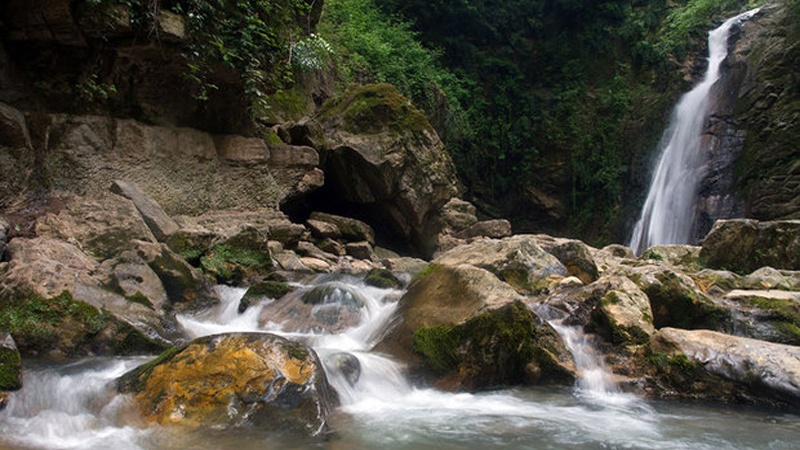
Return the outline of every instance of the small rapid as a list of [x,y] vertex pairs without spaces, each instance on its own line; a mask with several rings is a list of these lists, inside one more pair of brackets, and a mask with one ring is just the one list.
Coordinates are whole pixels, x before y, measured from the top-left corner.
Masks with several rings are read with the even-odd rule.
[[[141,423],[127,396],[115,394],[110,384],[119,376],[151,358],[92,359],[76,363],[31,365],[24,369],[25,389],[11,394],[9,407],[0,413],[0,449],[127,449],[157,450],[180,449],[342,448],[353,449],[482,449],[496,447],[515,449],[701,449],[793,449],[800,435],[800,422],[796,416],[682,405],[648,402],[619,390],[592,343],[582,330],[552,322],[571,350],[582,375],[575,387],[530,387],[478,393],[449,393],[411,383],[401,364],[372,350],[391,321],[402,291],[372,288],[355,278],[326,276],[294,285],[299,296],[321,287],[325,288],[316,313],[327,314],[334,305],[360,305],[358,321],[334,333],[313,328],[288,330],[286,322],[264,316],[276,306],[271,298],[254,302],[241,314],[238,303],[247,290],[222,286],[216,287],[223,301],[216,309],[197,315],[182,315],[177,318],[187,334],[195,337],[226,332],[252,331],[269,332],[305,342],[317,351],[342,402],[329,421],[336,435],[328,440],[277,440],[256,430],[237,430],[236,434],[217,430],[189,431],[168,429]],[[341,368],[357,359],[357,376]]]

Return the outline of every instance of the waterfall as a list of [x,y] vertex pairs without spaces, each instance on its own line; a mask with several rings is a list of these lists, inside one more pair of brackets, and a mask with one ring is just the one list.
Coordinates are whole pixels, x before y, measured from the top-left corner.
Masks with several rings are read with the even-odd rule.
[[654,172],[649,191],[638,221],[635,226],[629,246],[638,254],[654,245],[690,243],[696,209],[695,200],[699,184],[705,173],[704,149],[702,145],[703,130],[709,114],[711,88],[720,77],[720,67],[728,52],[728,38],[732,27],[747,20],[760,10],[754,9],[729,19],[717,28],[709,32],[708,43],[709,53],[707,70],[702,81],[682,97],[674,109],[668,126],[659,144],[660,156]]

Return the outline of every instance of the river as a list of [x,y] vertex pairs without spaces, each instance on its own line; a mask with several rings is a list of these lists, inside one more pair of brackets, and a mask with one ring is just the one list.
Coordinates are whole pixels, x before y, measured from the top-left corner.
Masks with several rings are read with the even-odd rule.
[[310,343],[325,361],[329,355],[345,352],[358,356],[362,374],[354,384],[329,369],[329,378],[343,401],[331,419],[333,432],[326,437],[286,441],[252,430],[209,430],[190,431],[143,424],[126,396],[118,395],[107,387],[115,378],[151,358],[98,358],[66,362],[25,360],[24,390],[11,394],[9,406],[0,413],[0,449],[232,449],[241,450],[271,448],[302,449],[530,449],[796,449],[800,438],[800,417],[779,412],[734,407],[647,401],[621,391],[612,383],[600,357],[580,330],[554,324],[572,351],[583,376],[573,388],[519,388],[475,394],[449,393],[409,384],[399,364],[369,351],[396,307],[399,292],[368,287],[354,278],[331,279],[328,275],[298,286],[300,290],[324,283],[336,287],[325,303],[334,304],[347,295],[356,295],[363,304],[361,323],[337,335],[283,332],[280,324],[270,322],[259,328],[258,317],[265,303],[254,305],[243,314],[237,313],[238,303],[245,290],[218,286],[223,302],[218,309],[201,317],[184,316],[179,319],[187,334],[196,336],[233,331],[269,331]]

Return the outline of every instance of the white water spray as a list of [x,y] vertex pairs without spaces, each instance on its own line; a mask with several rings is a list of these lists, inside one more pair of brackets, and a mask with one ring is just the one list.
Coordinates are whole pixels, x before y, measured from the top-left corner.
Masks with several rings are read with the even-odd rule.
[[708,67],[703,80],[681,98],[673,111],[669,125],[661,139],[659,160],[654,173],[648,195],[630,241],[630,247],[638,254],[655,245],[690,243],[692,230],[696,212],[695,201],[699,184],[705,174],[705,161],[703,156],[702,135],[709,111],[711,89],[720,76],[720,67],[728,52],[728,38],[732,27],[747,20],[760,10],[754,9],[731,18],[709,33],[708,44],[709,50]]

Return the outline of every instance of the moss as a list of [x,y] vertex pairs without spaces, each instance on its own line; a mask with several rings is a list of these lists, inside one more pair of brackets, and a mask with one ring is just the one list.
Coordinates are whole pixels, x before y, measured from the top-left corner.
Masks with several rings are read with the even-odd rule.
[[399,289],[403,287],[403,283],[389,270],[381,268],[376,268],[369,271],[365,277],[364,281],[366,285],[386,289]]
[[706,328],[711,329],[720,329],[728,319],[728,313],[722,308],[689,287],[684,285],[676,274],[670,272],[666,272],[657,276],[659,282],[645,287],[644,291],[649,298],[654,316],[654,324],[655,328],[672,327],[690,329]]
[[279,145],[283,144],[283,142],[278,135],[273,129],[268,129],[264,134],[264,140],[268,146],[275,145]]
[[263,252],[249,248],[237,247],[223,244],[215,246],[207,252],[204,256],[200,258],[200,266],[207,273],[211,275],[220,283],[229,283],[238,284],[242,282],[246,274],[253,271],[257,272],[267,270],[271,268],[272,264],[270,256],[268,252]]
[[[293,89],[287,89],[281,90],[271,95],[267,98],[266,102],[269,107],[267,111],[266,120],[269,123],[274,123],[298,120],[309,113],[309,103],[302,91],[298,88]],[[269,138],[264,139],[270,144]],[[277,143],[281,143],[279,138]]]
[[240,314],[247,310],[256,299],[261,298],[279,299],[295,289],[283,281],[263,281],[255,284],[249,287],[247,291],[240,301],[238,308]]
[[133,294],[125,297],[128,301],[140,304],[145,306],[153,310],[155,309],[153,304],[147,296],[143,294],[139,291],[137,291]]
[[167,242],[168,246],[182,258],[194,266],[198,266],[202,255],[206,252],[207,248],[201,245],[195,244],[187,233],[179,232],[170,236]]
[[461,360],[457,352],[458,341],[456,335],[451,327],[441,326],[429,327],[421,328],[415,331],[413,336],[414,346],[414,350],[422,355],[424,364],[435,372],[442,374],[449,373],[457,368]]
[[438,264],[428,264],[425,268],[412,278],[411,285],[441,270],[445,266]]
[[21,388],[21,381],[20,377],[21,367],[21,358],[18,351],[7,348],[0,348],[0,391],[11,391]]
[[395,87],[389,84],[373,84],[361,86],[354,86],[348,89],[344,94],[325,103],[320,112],[321,117],[326,118],[341,116],[346,130],[355,133],[377,133],[389,130],[399,132],[431,130],[432,128],[425,115],[415,108],[408,99],[400,94]]
[[784,299],[768,298],[755,296],[747,298],[747,302],[763,310],[772,312],[777,317],[782,320],[796,325],[800,324],[800,304],[791,300]]
[[147,384],[147,380],[155,367],[175,357],[185,347],[173,347],[165,351],[151,361],[139,366],[120,377],[117,382],[117,391],[124,393],[138,393],[144,390]]
[[130,325],[84,302],[74,299],[67,290],[57,296],[47,299],[32,293],[18,292],[0,301],[0,329],[6,330],[13,335],[21,352],[39,353],[59,350],[68,355],[90,353],[102,353],[127,354],[160,349],[162,345],[152,341]]
[[660,253],[653,249],[649,249],[643,253],[641,257],[641,259],[648,259],[658,261],[663,261],[664,257]]
[[273,299],[277,299],[282,297],[295,289],[293,287],[284,282],[278,281],[264,281],[250,286],[244,296],[244,298],[257,298],[265,297]]
[[601,303],[603,305],[609,305],[618,304],[622,301],[621,300],[617,292],[611,291],[602,296]]
[[796,345],[800,344],[800,327],[797,323],[778,321],[780,322],[773,322],[774,327],[780,332],[785,335],[791,337],[793,340],[792,345]]

